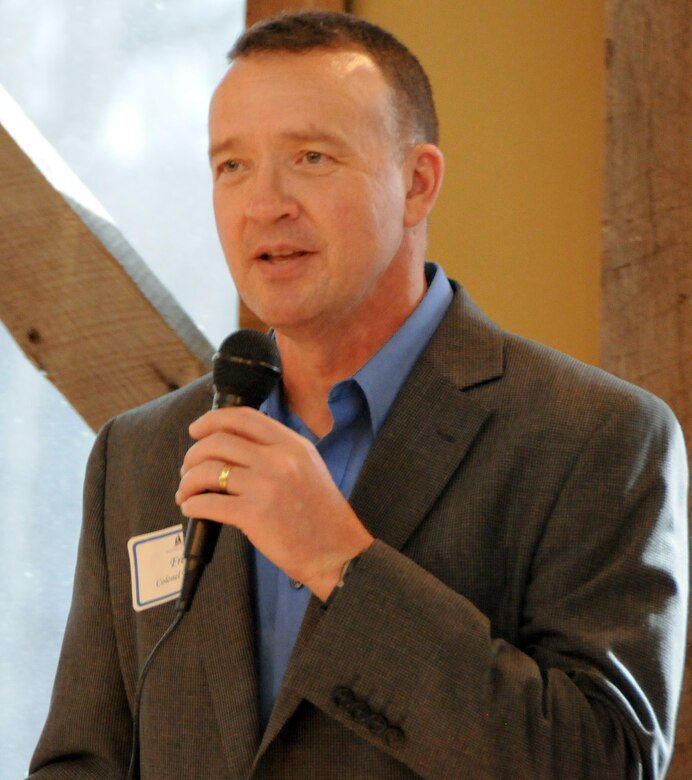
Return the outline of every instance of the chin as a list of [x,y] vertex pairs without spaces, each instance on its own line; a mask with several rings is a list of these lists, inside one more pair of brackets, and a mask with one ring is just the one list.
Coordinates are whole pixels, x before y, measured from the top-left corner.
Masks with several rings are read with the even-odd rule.
[[298,312],[288,312],[284,310],[278,310],[274,307],[254,307],[248,304],[248,307],[257,318],[268,327],[280,332],[289,332],[301,326],[304,322],[304,317],[302,313]]

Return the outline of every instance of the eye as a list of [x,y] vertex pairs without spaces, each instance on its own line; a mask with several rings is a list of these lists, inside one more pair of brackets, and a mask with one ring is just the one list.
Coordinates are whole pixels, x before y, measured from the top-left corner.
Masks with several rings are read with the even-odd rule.
[[326,160],[326,155],[320,152],[314,151],[308,151],[303,155],[306,162],[310,164],[318,164]]
[[215,180],[228,179],[229,175],[234,180],[241,175],[246,169],[246,165],[240,160],[231,158],[233,159],[221,160],[215,168]]

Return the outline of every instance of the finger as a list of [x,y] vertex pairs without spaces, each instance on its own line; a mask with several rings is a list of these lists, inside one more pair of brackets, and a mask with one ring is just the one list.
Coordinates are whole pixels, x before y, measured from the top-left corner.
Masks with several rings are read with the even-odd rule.
[[213,460],[232,463],[246,466],[258,457],[258,445],[239,436],[225,432],[215,432],[201,439],[191,446],[185,455],[181,469],[181,474],[185,474],[189,469],[193,468],[206,460]]
[[198,440],[217,432],[224,432],[234,434],[259,444],[272,444],[290,432],[288,428],[259,411],[249,407],[230,407],[210,411],[206,413],[192,423],[189,427],[190,436]]
[[[175,497],[176,501],[179,505],[193,495],[209,492],[225,493],[231,495],[236,495],[241,482],[240,475],[245,471],[245,467],[218,461],[205,461],[186,472],[181,478]],[[220,483],[220,480],[223,470],[229,464],[231,469],[227,472],[225,490]]]
[[190,496],[180,506],[183,515],[188,518],[206,519],[234,526],[244,530],[242,526],[242,512],[235,511],[238,497],[209,492]]

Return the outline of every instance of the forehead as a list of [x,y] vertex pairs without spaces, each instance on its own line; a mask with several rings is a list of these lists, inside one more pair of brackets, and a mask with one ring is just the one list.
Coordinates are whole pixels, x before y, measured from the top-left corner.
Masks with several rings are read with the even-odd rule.
[[344,124],[343,130],[348,131],[350,126],[359,122],[394,127],[394,104],[392,91],[378,66],[367,53],[355,50],[318,50],[303,52],[261,52],[238,58],[233,62],[213,96],[210,114],[212,132],[218,124],[239,126],[264,122],[275,126],[285,118],[296,119],[302,117],[305,122],[318,120]]
[[353,86],[386,87],[385,81],[379,67],[365,51],[342,49],[313,49],[299,52],[285,51],[256,52],[246,56],[240,57],[233,61],[221,83],[220,88],[228,81],[237,86],[247,83],[256,86],[266,82],[267,86],[280,76],[283,83],[294,81],[294,89],[302,86],[321,85],[328,81],[334,89],[347,90]]

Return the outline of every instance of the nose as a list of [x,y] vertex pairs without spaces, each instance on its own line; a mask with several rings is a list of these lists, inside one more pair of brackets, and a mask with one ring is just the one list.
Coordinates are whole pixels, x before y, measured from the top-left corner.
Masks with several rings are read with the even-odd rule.
[[285,174],[278,165],[268,163],[256,168],[252,175],[248,190],[248,199],[246,203],[245,212],[247,218],[255,222],[274,222],[295,219],[300,211],[298,202],[290,192],[290,185]]

